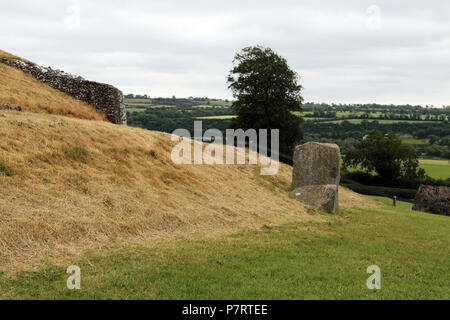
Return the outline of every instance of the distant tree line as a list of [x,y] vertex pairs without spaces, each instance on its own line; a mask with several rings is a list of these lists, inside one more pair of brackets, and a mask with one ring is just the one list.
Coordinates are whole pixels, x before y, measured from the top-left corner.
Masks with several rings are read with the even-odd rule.
[[342,153],[346,153],[350,149],[356,145],[357,141],[367,134],[370,130],[378,130],[384,133],[391,131],[399,135],[407,135],[421,139],[430,139],[430,144],[414,144],[410,145],[422,156],[432,156],[450,159],[450,146],[449,142],[450,132],[450,125],[447,123],[435,123],[431,124],[425,122],[421,123],[399,122],[386,124],[375,121],[364,120],[360,123],[352,123],[348,121],[344,121],[340,123],[330,123],[307,121],[302,124],[302,129],[305,133],[304,141],[313,141],[337,143],[341,148]]
[[[375,121],[364,120],[360,123],[353,123],[346,121],[339,123],[331,123],[307,121],[300,125],[305,137],[297,143],[303,143],[313,141],[337,143],[340,147],[343,154],[356,145],[357,141],[370,131],[375,129],[383,132],[392,131],[400,135],[407,135],[421,139],[429,139],[429,144],[415,144],[411,146],[422,156],[437,157],[450,159],[449,141],[450,133],[450,125],[444,122],[440,123],[431,123],[424,121],[419,123],[399,122],[386,124]],[[178,100],[175,106],[167,108],[149,108],[143,106],[144,110],[136,112],[128,112],[128,122],[130,126],[135,126],[152,130],[156,130],[170,133],[179,128],[193,129],[193,123],[197,118],[215,116],[231,115],[235,113],[228,107],[214,107],[194,108],[191,104]],[[229,127],[230,119],[209,119],[203,121],[203,129],[216,128],[224,132]],[[158,103],[168,102],[159,99]]]
[[[343,119],[361,119],[384,120],[403,120],[426,121],[450,121],[450,106],[440,108],[404,105],[391,105],[369,104],[359,105],[361,104],[344,105],[338,104],[314,103],[309,102],[304,104],[305,118],[321,118],[330,120]],[[338,115],[339,112],[344,113],[344,115]]]

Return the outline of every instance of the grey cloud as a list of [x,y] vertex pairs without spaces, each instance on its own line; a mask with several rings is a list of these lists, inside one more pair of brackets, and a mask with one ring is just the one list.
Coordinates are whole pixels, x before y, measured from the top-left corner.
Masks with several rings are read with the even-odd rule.
[[[100,1],[39,1],[2,1],[0,16],[4,26],[0,32],[1,48],[45,65],[51,65],[94,80],[112,83],[126,92],[147,93],[153,96],[199,96],[230,97],[225,81],[234,54],[244,46],[259,44],[271,47],[286,58],[291,66],[301,74],[306,100],[334,102],[366,102],[450,105],[449,79],[450,63],[450,3],[442,1],[348,1],[230,1]],[[380,8],[380,19],[373,21],[374,15],[368,15],[366,11],[373,4]],[[70,8],[79,8],[80,14],[79,28],[73,21]]]

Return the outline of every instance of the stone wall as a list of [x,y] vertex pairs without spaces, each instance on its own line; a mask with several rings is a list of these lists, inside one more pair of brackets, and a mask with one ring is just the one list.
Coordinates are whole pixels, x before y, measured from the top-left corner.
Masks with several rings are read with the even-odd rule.
[[104,113],[111,122],[117,124],[126,125],[127,121],[123,93],[116,88],[110,85],[86,80],[81,77],[77,77],[58,70],[54,70],[50,67],[47,68],[27,62],[5,58],[1,58],[0,62],[19,69],[26,73],[30,74],[36,79],[45,83],[51,87],[65,93],[74,98],[85,102],[93,106],[98,110]]

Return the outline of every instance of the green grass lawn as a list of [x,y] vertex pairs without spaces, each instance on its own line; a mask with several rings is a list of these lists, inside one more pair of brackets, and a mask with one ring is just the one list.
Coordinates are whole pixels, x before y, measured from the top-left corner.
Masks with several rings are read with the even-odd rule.
[[450,178],[450,165],[449,160],[435,160],[421,159],[420,162],[420,167],[424,169],[429,176],[436,179],[445,179],[443,180]]
[[[292,223],[276,227],[266,227],[258,231],[245,231],[216,239],[186,240],[162,244],[155,248],[127,247],[119,250],[105,249],[103,254],[91,253],[73,263],[81,267],[81,291],[71,291],[66,288],[66,267],[48,266],[37,272],[23,272],[13,277],[4,276],[0,282],[0,298],[49,299],[450,299],[450,256],[448,250],[450,246],[450,217],[411,211],[411,206],[401,203],[394,209],[389,199],[381,199],[379,208],[355,208],[342,210],[336,215],[321,214],[326,222]],[[366,288],[367,268],[372,265],[378,265],[381,269],[381,290],[373,291]]]

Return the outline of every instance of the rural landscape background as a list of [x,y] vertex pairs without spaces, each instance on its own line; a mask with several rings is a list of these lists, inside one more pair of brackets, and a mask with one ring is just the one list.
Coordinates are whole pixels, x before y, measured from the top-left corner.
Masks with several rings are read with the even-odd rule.
[[[420,166],[431,179],[427,181],[406,182],[378,181],[369,177],[355,174],[360,168],[354,168],[344,169],[343,176],[347,176],[365,184],[372,185],[377,189],[386,193],[413,199],[421,183],[437,185],[450,186],[450,106],[435,107],[429,106],[362,104],[346,105],[340,104],[310,103],[303,103],[303,112],[295,114],[303,116],[305,121],[301,126],[305,136],[298,144],[312,141],[338,144],[343,154],[355,147],[360,140],[372,130],[378,130],[382,132],[391,131],[400,136],[403,144],[412,147],[419,156]],[[195,120],[202,120],[203,129],[218,128],[224,132],[229,126],[230,120],[236,117],[231,107],[232,101],[208,98],[151,98],[146,95],[127,94],[125,98],[129,125],[143,128],[171,133],[178,128],[185,128],[193,132]],[[355,187],[360,192],[368,192],[363,189]]]
[[[436,212],[415,211],[411,203],[421,187],[450,191],[450,36],[450,3],[442,1],[320,1],[176,1],[4,0],[1,10],[0,51],[0,300],[74,299],[161,300],[307,300],[311,299],[364,300],[450,300],[450,213],[445,205]],[[184,128],[193,134],[196,121],[201,121],[203,129],[280,130],[280,157],[275,175],[261,175],[263,164],[177,163],[172,156],[178,145],[173,131]],[[319,145],[336,150],[334,160],[317,161],[317,165],[333,172],[334,185],[310,184],[305,187],[333,187],[334,211],[311,206],[299,199],[293,175],[295,148],[309,142],[338,144],[342,161],[335,146]],[[216,141],[186,140],[206,151]],[[373,266],[380,270],[380,281],[371,281]],[[250,142],[240,149],[250,159]],[[443,197],[434,202],[447,205],[450,199]],[[235,153],[240,147],[235,143],[229,149]],[[313,200],[327,195],[312,193]]]

